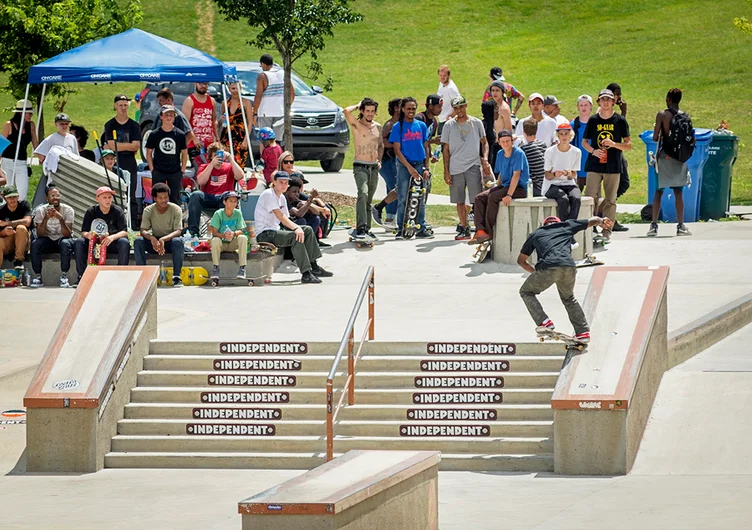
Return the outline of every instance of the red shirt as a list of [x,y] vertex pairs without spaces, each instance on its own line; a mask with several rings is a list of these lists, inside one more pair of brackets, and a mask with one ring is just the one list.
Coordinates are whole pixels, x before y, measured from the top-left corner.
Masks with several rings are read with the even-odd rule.
[[[235,189],[235,181],[233,173],[233,169],[231,163],[225,161],[220,168],[212,168],[211,174],[208,181],[201,187],[205,194],[218,195],[227,191],[231,191]],[[201,174],[207,166],[207,163],[200,166],[198,174]]]
[[[214,131],[212,119],[212,114],[214,110],[215,100],[208,95],[202,104],[193,94],[188,95],[193,101],[193,106],[191,114],[188,118],[194,134],[196,138],[206,149],[214,140]],[[187,147],[195,147],[192,141]]]
[[265,165],[264,170],[264,177],[267,183],[270,183],[272,179],[271,176],[277,170],[279,158],[283,152],[281,147],[276,142],[273,146],[265,147],[262,154],[262,159]]

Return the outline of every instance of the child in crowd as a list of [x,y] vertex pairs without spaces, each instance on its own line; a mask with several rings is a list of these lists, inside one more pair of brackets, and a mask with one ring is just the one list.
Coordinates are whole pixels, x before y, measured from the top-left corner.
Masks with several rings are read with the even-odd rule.
[[530,178],[533,188],[533,196],[538,197],[543,195],[544,172],[544,156],[547,148],[545,143],[536,138],[538,127],[538,122],[532,118],[528,118],[523,121],[524,142],[520,146],[528,161],[530,173]]
[[217,210],[210,221],[209,230],[212,237],[211,242],[212,265],[211,278],[218,279],[221,253],[237,251],[238,255],[239,269],[236,278],[245,279],[246,273],[248,239],[244,232],[245,224],[241,210],[237,209],[239,195],[234,191],[230,191],[223,194],[224,208]]
[[577,173],[580,169],[581,157],[581,151],[570,144],[574,135],[570,123],[565,122],[558,125],[557,132],[557,144],[547,149],[545,153],[545,180],[543,184],[543,192],[546,197],[557,201],[558,207],[558,217],[561,221],[576,220],[579,214],[581,199],[581,194],[576,181]]
[[[267,185],[272,183],[272,175],[277,169],[279,160],[283,153],[282,148],[277,144],[275,132],[271,128],[263,127],[258,132],[258,139],[262,144],[261,158],[264,164],[264,177]],[[292,159],[292,155],[288,152],[290,159]]]

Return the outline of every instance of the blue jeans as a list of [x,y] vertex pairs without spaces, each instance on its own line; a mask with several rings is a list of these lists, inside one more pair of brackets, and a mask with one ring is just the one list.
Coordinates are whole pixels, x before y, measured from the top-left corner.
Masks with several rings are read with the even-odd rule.
[[[409,185],[411,178],[409,171],[401,162],[397,161],[397,183],[398,201],[397,220],[398,230],[402,230],[403,221],[408,193]],[[425,228],[425,197],[421,204],[420,210],[418,214],[416,222],[421,228],[421,233]],[[425,168],[423,161],[411,164],[421,176]]]
[[[388,194],[390,192],[396,187],[397,175],[397,165],[399,162],[395,159],[387,158],[382,159],[382,166],[379,173],[385,182]],[[395,217],[398,206],[398,201],[394,201],[386,206],[387,217]]]
[[[179,276],[184,263],[184,239],[181,237],[176,237],[167,242],[165,246],[165,252],[172,255],[173,271],[173,276]],[[134,254],[136,265],[146,265],[146,260],[147,254],[156,254],[151,242],[141,237],[137,237],[134,242]]]
[[191,193],[188,203],[188,229],[192,235],[199,235],[199,226],[201,215],[203,209],[215,209],[223,208],[223,203],[220,199],[219,195],[206,194],[202,191],[196,190]]
[[70,270],[71,257],[74,253],[74,240],[70,238],[62,237],[56,241],[44,236],[40,236],[31,243],[31,255],[32,269],[35,274],[41,274],[42,270],[42,255],[45,253],[54,253],[59,251],[61,255],[61,272],[66,273]]

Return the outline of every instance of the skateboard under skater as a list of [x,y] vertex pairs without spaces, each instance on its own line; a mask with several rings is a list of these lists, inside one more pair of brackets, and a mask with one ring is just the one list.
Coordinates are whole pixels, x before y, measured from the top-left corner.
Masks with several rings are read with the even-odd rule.
[[536,331],[539,337],[539,341],[543,342],[547,340],[552,341],[560,341],[564,343],[567,350],[571,348],[583,351],[587,346],[587,344],[576,340],[573,336],[554,330],[552,331]]
[[107,223],[102,219],[94,219],[91,226],[91,230],[92,234],[89,240],[87,259],[88,266],[102,266],[106,264],[107,248],[102,243],[108,231]]
[[493,241],[490,240],[477,244],[476,249],[472,257],[475,258],[477,263],[482,263],[486,258],[491,248],[492,242]]
[[411,239],[422,227],[415,222],[420,211],[421,206],[426,194],[426,182],[422,179],[415,179],[411,177],[408,189],[408,193],[403,221],[403,235],[405,239]]
[[348,232],[350,242],[354,242],[358,248],[366,247],[371,248],[374,246],[376,239],[370,235],[366,234],[359,238],[355,236],[356,232],[356,229],[353,229]]
[[605,264],[606,263],[598,259],[594,256],[586,253],[584,259],[575,261],[576,268],[581,268],[585,267],[596,266]]

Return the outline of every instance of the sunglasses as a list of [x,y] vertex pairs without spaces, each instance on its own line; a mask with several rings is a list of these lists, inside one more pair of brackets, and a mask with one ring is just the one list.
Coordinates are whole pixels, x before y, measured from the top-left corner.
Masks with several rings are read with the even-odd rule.
[[287,160],[283,160],[283,164],[293,164],[294,162],[294,160],[289,159]]

